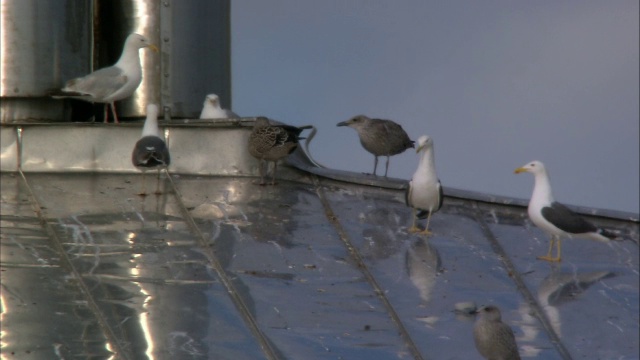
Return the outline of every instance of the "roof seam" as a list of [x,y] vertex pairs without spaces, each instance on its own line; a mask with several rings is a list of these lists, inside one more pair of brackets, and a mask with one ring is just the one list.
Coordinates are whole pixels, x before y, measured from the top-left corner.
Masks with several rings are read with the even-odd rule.
[[100,326],[103,330],[105,336],[108,342],[112,343],[114,347],[113,353],[117,358],[130,359],[129,355],[125,353],[123,344],[120,343],[114,331],[108,323],[105,316],[102,312],[96,301],[93,297],[81,274],[72,263],[59,238],[55,231],[43,215],[43,209],[40,205],[31,187],[28,182],[24,173],[19,169],[19,173],[28,191],[32,206],[41,225],[44,229],[60,257],[61,262],[67,267],[77,281],[78,287],[85,298],[88,306],[91,310]]
[[316,175],[312,175],[312,179],[318,196],[325,211],[325,215],[335,229],[351,257],[356,263],[361,272],[372,287],[378,297],[385,307],[389,315],[398,328],[401,336],[415,359],[424,359],[399,316],[384,293],[383,289],[377,282],[371,273],[354,245],[352,244],[346,231],[333,211],[320,185],[319,179]]
[[266,357],[274,360],[278,358],[269,340],[259,327],[256,321],[230,279],[227,276],[222,265],[218,260],[210,246],[182,201],[182,196],[167,169],[163,170],[171,186],[178,205],[186,223],[196,237],[207,259],[218,275],[229,296],[247,325],[258,341]]
[[560,338],[551,325],[549,320],[539,304],[526,285],[520,274],[515,267],[513,263],[487,224],[482,215],[475,200],[467,200],[471,202],[474,213],[475,219],[479,225],[483,234],[488,240],[493,251],[497,254],[504,266],[508,276],[512,279],[521,295],[524,297],[547,333],[559,354],[565,360],[572,360],[572,356],[562,342]]

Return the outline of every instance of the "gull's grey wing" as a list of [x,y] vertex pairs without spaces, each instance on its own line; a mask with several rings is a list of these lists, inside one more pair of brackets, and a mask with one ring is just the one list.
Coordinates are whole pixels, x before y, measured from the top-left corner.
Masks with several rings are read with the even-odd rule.
[[549,206],[542,208],[542,216],[548,221],[563,231],[574,234],[594,232],[598,230],[595,226],[562,204],[557,202],[554,202]]
[[226,118],[238,118],[241,116],[239,116],[234,112],[230,110],[226,109],[223,109],[223,110],[225,114]]
[[439,197],[439,201],[438,206],[436,210],[442,209],[441,208],[443,204],[444,196],[443,192],[443,188],[439,179],[438,180],[438,185]]
[[127,78],[122,70],[117,67],[112,66],[98,70],[83,77],[73,79],[68,81],[63,91],[70,91],[79,93],[89,95],[97,99],[102,99],[112,95],[125,85],[127,81]]
[[405,190],[405,204],[410,207],[412,207],[412,205],[410,201],[411,197],[412,189],[412,181],[409,181],[409,183]]

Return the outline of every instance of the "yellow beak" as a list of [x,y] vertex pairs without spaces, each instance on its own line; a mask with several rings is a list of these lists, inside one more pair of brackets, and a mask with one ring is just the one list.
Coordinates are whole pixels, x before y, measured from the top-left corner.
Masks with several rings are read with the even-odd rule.
[[424,145],[420,145],[420,146],[416,148],[416,153],[419,153],[424,147]]
[[149,48],[155,52],[159,52],[159,51],[158,47],[152,44],[148,46]]
[[528,171],[527,169],[523,167],[520,167],[514,170],[515,175],[516,174],[518,174],[523,172],[527,172]]

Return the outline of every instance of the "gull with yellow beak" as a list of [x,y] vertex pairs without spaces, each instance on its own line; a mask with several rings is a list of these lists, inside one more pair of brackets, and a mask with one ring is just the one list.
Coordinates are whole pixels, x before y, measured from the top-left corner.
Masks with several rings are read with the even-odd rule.
[[[533,174],[535,180],[533,192],[528,207],[528,213],[531,220],[534,224],[545,232],[550,235],[550,244],[548,252],[546,256],[539,256],[538,259],[554,262],[561,262],[561,238],[566,237],[571,238],[575,236],[605,242],[615,238],[616,235],[604,229],[599,228],[589,222],[562,204],[554,200],[548,174],[543,163],[539,161],[533,161],[514,170],[516,174],[524,172],[528,172]],[[551,254],[555,242],[557,247],[556,256],[552,258]]]
[[[136,33],[132,33],[127,37],[119,60],[112,66],[102,68],[84,76],[67,81],[64,87],[58,92],[51,95],[55,98],[70,98],[99,103],[109,104],[115,123],[119,123],[114,102],[127,98],[133,94],[141,83],[142,79],[142,70],[140,60],[139,49],[148,47],[157,52],[158,48],[145,37]],[[104,122],[107,123],[108,113],[106,105],[104,111]]]
[[[424,235],[430,235],[429,226],[431,215],[442,207],[443,199],[443,192],[442,187],[435,170],[435,166],[433,141],[428,135],[423,135],[417,141],[417,145],[416,152],[420,154],[419,163],[405,194],[405,198],[406,204],[412,208],[412,214],[413,222],[409,232],[415,232]],[[416,222],[418,218],[423,219],[428,218],[424,231],[417,227]]]

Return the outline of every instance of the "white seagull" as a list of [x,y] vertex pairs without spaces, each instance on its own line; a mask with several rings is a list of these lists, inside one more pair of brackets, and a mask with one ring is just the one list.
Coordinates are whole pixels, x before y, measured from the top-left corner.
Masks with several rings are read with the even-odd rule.
[[[135,92],[142,80],[142,71],[140,62],[139,49],[148,47],[157,52],[158,48],[145,37],[132,32],[126,39],[121,56],[114,65],[97,70],[85,76],[66,81],[65,87],[57,93],[51,95],[55,98],[72,98],[92,102],[109,104],[115,123],[119,123],[114,102],[127,98]],[[106,105],[104,111],[104,122],[107,123],[108,113]]]
[[200,119],[238,118],[239,116],[232,111],[225,109],[221,108],[220,101],[218,95],[214,94],[208,94],[205,99],[202,110],[200,115]]
[[[523,166],[515,169],[515,173],[529,172],[534,175],[535,181],[533,192],[528,207],[528,213],[531,220],[534,224],[550,235],[550,244],[548,252],[546,256],[539,256],[538,259],[555,262],[561,261],[561,238],[566,237],[570,238],[575,236],[606,242],[616,237],[616,235],[606,230],[598,228],[562,204],[554,200],[548,174],[542,162],[538,161],[533,161]],[[557,247],[556,257],[552,257],[551,254],[554,243]]]
[[170,165],[170,153],[160,132],[158,126],[157,118],[158,114],[158,106],[150,103],[147,107],[147,116],[144,125],[141,137],[135,144],[132,154],[132,164],[138,169],[142,171],[142,192],[138,195],[146,197],[144,178],[146,170],[158,169],[158,176],[156,194],[160,194],[159,184],[160,170]]
[[[406,204],[412,208],[413,222],[411,228],[408,229],[409,232],[419,232],[420,234],[427,235],[432,234],[429,230],[430,216],[441,208],[443,201],[443,192],[442,187],[435,170],[434,149],[433,141],[429,136],[423,135],[417,141],[416,153],[420,153],[419,163],[405,194]],[[427,217],[427,224],[423,231],[415,225],[418,218],[423,219]]]

